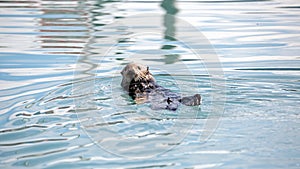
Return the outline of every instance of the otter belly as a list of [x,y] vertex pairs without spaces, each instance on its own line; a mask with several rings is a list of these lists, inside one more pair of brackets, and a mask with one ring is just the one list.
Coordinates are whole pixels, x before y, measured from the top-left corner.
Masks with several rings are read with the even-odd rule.
[[177,110],[178,106],[180,105],[180,101],[181,97],[175,93],[174,93],[169,90],[162,87],[158,87],[150,92],[148,98],[148,99],[151,104],[151,108],[155,110],[161,109],[165,109],[174,111]]
[[151,104],[151,108],[155,110],[164,109],[175,111],[176,111],[180,104],[183,104],[187,106],[193,106],[200,105],[201,101],[201,97],[199,94],[193,95],[195,96],[183,97],[179,96],[178,94],[171,91],[170,90],[158,85],[154,82],[152,80],[152,82],[140,80],[141,81],[132,81],[129,87],[129,95],[135,100],[137,104],[148,102]]

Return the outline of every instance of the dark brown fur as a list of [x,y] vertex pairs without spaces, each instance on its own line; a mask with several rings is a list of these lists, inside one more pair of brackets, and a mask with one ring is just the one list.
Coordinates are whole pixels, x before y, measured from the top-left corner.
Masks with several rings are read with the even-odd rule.
[[170,91],[170,90],[158,85],[155,80],[154,76],[149,72],[149,68],[141,64],[130,63],[123,69],[121,73],[123,77],[121,85],[125,91],[127,91],[130,96],[134,99],[137,104],[141,103],[150,102],[152,109],[160,109],[177,110],[180,103],[189,106],[195,106],[201,104],[201,95],[197,94],[187,97],[182,97],[175,93]]

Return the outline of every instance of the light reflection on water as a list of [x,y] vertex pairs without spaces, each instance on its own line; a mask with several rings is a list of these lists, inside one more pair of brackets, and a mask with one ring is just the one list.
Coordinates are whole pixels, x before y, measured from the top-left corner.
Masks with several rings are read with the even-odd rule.
[[[1,59],[0,122],[0,166],[7,168],[19,166],[32,166],[38,168],[74,167],[79,168],[115,168],[120,166],[124,168],[146,167],[163,168],[182,168],[186,167],[205,168],[217,167],[228,168],[295,168],[299,167],[299,98],[300,94],[299,41],[299,2],[295,1],[167,1],[162,2],[116,1],[4,1],[0,2],[0,55]],[[166,127],[174,124],[178,114],[164,111],[153,115],[147,105],[135,105],[119,86],[120,77],[118,73],[129,55],[142,55],[146,52],[154,56],[146,61],[154,65],[163,64],[170,67],[172,71],[166,73],[154,68],[158,82],[175,91],[178,89],[171,77],[183,78],[177,82],[190,86],[193,82],[192,77],[199,85],[199,91],[204,99],[198,114],[184,114],[188,120],[181,121],[181,128],[190,127],[189,130],[173,131]],[[211,78],[206,72],[201,60],[194,57],[192,53],[169,35],[176,35],[176,21],[168,19],[166,13],[175,15],[188,21],[200,30],[210,41],[221,60],[225,72],[227,102],[222,120],[213,136],[205,144],[200,144],[198,138],[204,131],[203,126],[208,116],[206,111],[213,101],[211,97]],[[121,134],[134,137],[138,142],[153,137],[177,133],[187,135],[183,140],[166,140],[166,144],[158,145],[162,142],[150,142],[138,151],[132,151],[134,155],[141,156],[149,150],[157,151],[159,146],[170,146],[171,150],[150,159],[128,159],[109,153],[106,146],[99,148],[82,129],[82,123],[77,119],[89,119],[94,112],[107,121],[99,124],[97,116],[91,119],[97,122],[91,128],[91,132],[100,134],[111,126]],[[111,29],[108,24],[144,12],[157,13],[162,16],[161,28],[163,36],[140,36],[136,38],[108,41],[111,37],[125,32],[122,27]],[[183,61],[195,76],[186,78],[175,65]],[[133,146],[122,144],[112,146],[112,150],[128,152]],[[116,46],[103,58],[105,45]],[[187,94],[192,90],[187,87],[179,91]],[[147,110],[150,114],[138,114],[139,110]]]

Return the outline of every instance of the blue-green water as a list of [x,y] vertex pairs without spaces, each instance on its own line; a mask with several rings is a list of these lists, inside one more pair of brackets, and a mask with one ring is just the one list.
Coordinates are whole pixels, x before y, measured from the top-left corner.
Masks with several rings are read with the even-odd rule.
[[[299,107],[300,99],[300,3],[296,0],[244,1],[240,0],[224,1],[103,1],[0,1],[0,168],[32,167],[37,168],[272,168],[300,168],[300,162],[300,111]],[[182,107],[176,112],[150,110],[148,104],[136,105],[120,87],[121,76],[119,73],[124,64],[133,60],[149,65],[159,83],[168,88],[186,95],[195,92],[201,93],[203,100],[201,107]],[[224,76],[214,81],[214,76],[207,71],[207,65],[188,48],[168,35],[178,35],[183,25],[178,25],[178,20],[170,20],[166,14],[173,15],[191,24],[209,40],[220,60]],[[158,16],[161,20],[152,28],[162,34],[130,32],[123,27],[113,27],[114,23],[120,22],[139,14]],[[218,126],[206,142],[199,140],[200,136],[208,132],[204,125],[213,119],[218,116]],[[226,90],[216,92],[213,82],[226,82]],[[223,105],[225,100],[224,111],[216,115],[212,110],[217,106]],[[147,21],[138,23],[141,29],[149,27]],[[213,94],[221,94],[226,97],[216,101]]]

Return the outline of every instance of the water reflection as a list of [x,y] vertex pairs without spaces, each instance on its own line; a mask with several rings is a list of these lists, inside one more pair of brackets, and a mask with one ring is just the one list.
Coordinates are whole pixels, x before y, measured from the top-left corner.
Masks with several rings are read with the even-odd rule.
[[[163,23],[165,27],[164,38],[168,41],[176,41],[176,29],[175,25],[176,21],[176,14],[178,13],[178,9],[176,7],[175,0],[163,0],[161,4],[161,6],[165,11],[165,13]],[[167,64],[171,64],[176,62],[179,60],[180,56],[179,54],[166,54],[168,55],[163,55],[165,56],[164,61]],[[161,49],[166,50],[171,50],[177,47],[174,45],[168,44],[166,44],[162,46]]]
[[64,54],[77,55],[81,54],[82,49],[87,39],[88,25],[86,21],[88,16],[86,10],[80,1],[76,1],[70,2],[62,1],[61,3],[57,3],[54,1],[48,1],[46,2],[39,2],[39,9],[41,13],[41,17],[38,19],[39,29],[40,35],[38,36],[40,44],[40,48],[46,53],[55,54]]
[[[285,1],[281,0],[269,1],[248,0],[220,1],[167,1],[157,2],[133,1],[68,1],[42,1],[38,0],[26,1],[11,1],[0,1],[0,47],[0,75],[1,79],[0,100],[1,127],[0,134],[0,167],[5,168],[21,167],[48,168],[96,168],[100,166],[104,168],[154,168],[196,168],[220,167],[227,168],[254,168],[258,166],[266,168],[299,167],[299,130],[299,67],[299,2],[295,0]],[[207,143],[200,145],[197,139],[201,133],[206,133],[202,126],[205,122],[208,111],[192,119],[197,121],[184,141],[169,140],[159,145],[155,140],[141,150],[157,150],[153,146],[164,147],[179,144],[176,148],[157,158],[138,160],[119,158],[104,151],[91,142],[87,134],[83,132],[76,113],[88,121],[90,117],[106,118],[107,122],[95,121],[90,127],[96,135],[102,136],[111,126],[118,127],[120,131],[141,141],[160,135],[173,135],[174,131],[166,132],[169,128],[164,128],[164,124],[172,126],[172,121],[178,120],[178,114],[158,113],[149,117],[149,111],[143,107],[137,107],[145,112],[144,118],[135,111],[130,110],[130,106],[135,106],[119,88],[117,74],[121,64],[128,62],[131,55],[142,56],[147,52],[160,58],[150,58],[150,63],[173,67],[172,72],[183,72],[176,65],[179,60],[185,60],[194,71],[200,72],[196,79],[205,98],[201,109],[205,110],[210,101],[209,95],[212,91],[209,77],[201,75],[198,62],[188,58],[186,51],[181,49],[176,41],[181,31],[176,25],[179,21],[168,16],[169,14],[185,18],[201,29],[215,46],[223,62],[228,82],[226,112],[220,127]],[[143,37],[137,40],[128,36],[132,30],[124,27],[108,27],[113,21],[124,20],[130,15],[139,14],[145,11],[163,14],[158,25],[161,37],[157,38]],[[147,42],[146,47],[158,46],[157,50],[131,49],[135,45],[140,45]],[[128,144],[113,145],[115,149],[129,151]],[[170,76],[161,76],[157,79],[172,85]],[[116,47],[109,55],[105,54],[107,47],[116,43]],[[111,85],[118,97],[111,97],[110,93]],[[183,114],[190,123],[190,114]],[[73,71],[76,66],[77,73],[74,80]],[[111,82],[111,76],[115,76],[114,83]],[[107,139],[103,141],[110,144],[111,140]],[[189,80],[182,80],[189,86]],[[138,155],[142,156],[143,152],[139,150]],[[188,86],[185,91],[190,91]]]
[[[176,30],[175,26],[176,18],[175,18],[177,13],[178,13],[178,9],[176,7],[175,0],[163,0],[161,4],[161,6],[165,11],[164,20],[163,22],[166,29],[165,28],[164,38],[172,41],[176,40],[175,35]],[[172,15],[175,16],[175,17],[171,17]]]

